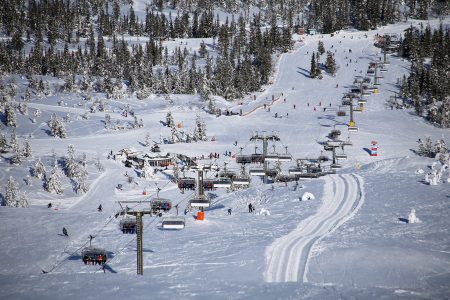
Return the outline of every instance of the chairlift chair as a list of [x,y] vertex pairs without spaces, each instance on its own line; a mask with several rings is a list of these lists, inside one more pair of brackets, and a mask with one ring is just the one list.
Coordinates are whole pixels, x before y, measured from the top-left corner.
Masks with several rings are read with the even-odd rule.
[[99,248],[97,248],[90,246],[84,248],[81,253],[82,261],[83,259],[84,264],[100,265],[104,265],[108,260],[108,255],[106,250]]
[[264,156],[263,154],[255,153],[251,155],[251,162],[254,163],[263,163],[264,161]]
[[266,173],[267,175],[268,176],[273,178],[277,176],[278,175],[278,171],[275,169],[268,169]]
[[340,159],[343,160],[347,159],[347,154],[343,153],[338,153],[340,154],[336,154],[336,159]]
[[232,181],[234,186],[235,185],[241,186],[244,185],[249,185],[250,183],[250,177],[246,176],[238,176],[240,177],[235,177]]
[[178,181],[178,188],[182,190],[195,190],[196,184],[195,178],[187,177],[183,177],[185,178],[180,178]]
[[289,168],[288,172],[290,173],[288,174],[297,175],[304,173],[304,168],[298,167],[292,167],[290,168]]
[[342,165],[338,164],[339,163],[335,163],[330,165],[331,169],[336,170],[342,168]]
[[236,155],[236,163],[243,164],[251,163],[252,161],[252,156],[250,155],[244,155],[238,154],[240,155]]
[[292,160],[292,156],[289,154],[281,154],[279,155],[278,156],[278,160],[281,162],[285,162],[290,161]]
[[349,126],[348,129],[349,132],[357,132],[358,131],[358,127],[356,126]]
[[276,178],[278,182],[285,182],[296,181],[296,176],[290,175],[280,175]]
[[172,229],[177,230],[184,229],[185,227],[185,218],[181,216],[167,216],[162,219],[162,221],[161,225],[163,229]]
[[365,99],[359,98],[357,102],[359,104],[366,104],[367,102],[367,100]]
[[203,182],[203,186],[204,190],[206,190],[210,191],[215,189],[215,180],[211,179],[204,179]]
[[157,198],[153,198],[151,202],[151,207],[152,213],[157,214],[168,211],[172,208],[172,204],[171,200],[162,198],[155,197]]
[[264,158],[265,161],[278,161],[279,159],[279,155],[277,154],[273,154],[273,153],[271,154],[267,154]]
[[134,218],[127,217],[123,219],[122,219],[119,224],[119,227],[123,234],[135,234],[137,231],[137,226],[136,219]]
[[249,173],[250,173],[251,176],[264,176],[265,174],[265,173],[264,169],[260,168],[256,169],[250,169]]
[[204,199],[194,198],[189,201],[189,203],[191,207],[195,207],[199,208],[203,207],[203,208],[211,206],[210,205],[210,200]]
[[229,188],[231,186],[232,182],[232,180],[230,178],[226,177],[219,177],[218,179],[213,181],[214,188]]

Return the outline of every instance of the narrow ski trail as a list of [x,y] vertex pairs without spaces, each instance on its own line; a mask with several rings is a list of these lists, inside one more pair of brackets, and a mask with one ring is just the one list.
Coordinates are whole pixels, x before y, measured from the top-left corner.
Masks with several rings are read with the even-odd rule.
[[314,244],[327,235],[335,230],[349,219],[354,216],[363,203],[364,199],[362,184],[362,178],[356,175],[350,174],[343,174],[341,175],[333,175],[325,177],[325,191],[323,203],[316,213],[301,222],[296,229],[287,235],[277,239],[266,249],[266,270],[264,274],[264,278],[266,282],[295,282],[300,281],[307,282],[307,275],[309,257]]

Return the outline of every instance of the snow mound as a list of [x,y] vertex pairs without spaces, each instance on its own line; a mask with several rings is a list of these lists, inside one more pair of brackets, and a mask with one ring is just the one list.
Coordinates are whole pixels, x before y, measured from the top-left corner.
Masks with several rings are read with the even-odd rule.
[[264,208],[261,208],[260,212],[259,213],[260,215],[269,216],[270,216],[270,211]]
[[312,193],[308,192],[305,192],[302,196],[301,200],[304,201],[310,200],[314,200],[315,198],[315,197]]
[[420,175],[420,174],[424,174],[424,170],[422,169],[417,169],[415,172],[415,174]]
[[415,209],[411,209],[408,216],[408,223],[419,223],[421,222],[419,218],[418,219],[415,213]]

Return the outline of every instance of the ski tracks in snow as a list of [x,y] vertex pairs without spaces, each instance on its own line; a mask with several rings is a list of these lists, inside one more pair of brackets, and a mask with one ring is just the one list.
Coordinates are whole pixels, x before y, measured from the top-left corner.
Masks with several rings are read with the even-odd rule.
[[266,249],[266,270],[264,274],[264,278],[266,282],[297,282],[300,280],[304,282],[308,282],[306,274],[308,270],[308,263],[312,247],[319,241],[354,216],[364,202],[363,181],[360,176],[353,174],[343,174],[341,175],[333,175],[325,177],[325,191],[323,203],[316,213],[301,222],[296,229],[287,235],[277,239]]

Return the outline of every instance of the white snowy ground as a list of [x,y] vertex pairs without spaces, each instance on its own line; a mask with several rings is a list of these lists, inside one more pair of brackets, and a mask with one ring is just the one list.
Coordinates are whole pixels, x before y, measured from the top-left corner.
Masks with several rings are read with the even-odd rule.
[[[131,298],[184,299],[243,299],[356,298],[360,299],[425,298],[446,298],[450,293],[449,183],[429,187],[422,182],[423,176],[413,173],[419,168],[426,170],[432,162],[415,156],[411,149],[417,149],[416,139],[428,136],[450,140],[450,131],[436,128],[404,110],[385,110],[384,101],[396,90],[395,79],[405,73],[408,63],[390,56],[391,66],[383,79],[379,94],[370,96],[364,112],[354,115],[359,132],[349,135],[354,145],[345,149],[350,159],[342,163],[347,167],[338,174],[311,181],[303,181],[296,191],[291,184],[263,185],[258,178],[253,178],[251,189],[226,194],[222,189],[212,192],[218,195],[203,221],[195,221],[193,212],[186,216],[186,228],[181,231],[163,231],[158,228],[159,218],[146,217],[144,221],[144,276],[135,275],[136,248],[135,236],[122,234],[118,229],[119,220],[112,217],[119,208],[115,201],[147,199],[142,194],[143,189],[154,190],[156,181],[137,180],[139,185],[128,185],[123,174],[133,172],[118,162],[106,159],[108,151],[128,147],[149,150],[140,144],[148,131],[154,140],[168,136],[168,130],[159,123],[170,110],[176,122],[182,121],[186,131],[192,131],[196,113],[206,120],[208,135],[216,138],[216,142],[164,145],[162,150],[196,156],[213,152],[221,153],[219,163],[230,161],[230,168],[236,165],[222,154],[226,150],[236,152],[243,146],[245,154],[254,152],[254,144],[248,141],[253,131],[275,130],[294,157],[317,157],[322,149],[320,143],[334,126],[342,131],[345,139],[348,117],[336,117],[336,107],[356,76],[363,75],[369,62],[378,59],[379,50],[372,45],[375,33],[400,32],[410,24],[400,24],[365,33],[342,32],[332,37],[324,35],[325,49],[334,51],[340,68],[336,77],[325,76],[321,81],[308,78],[311,54],[321,36],[309,37],[292,52],[280,56],[272,84],[262,93],[243,99],[244,104],[231,107],[236,112],[241,108],[246,116],[218,117],[206,115],[196,97],[174,96],[173,106],[163,99],[110,101],[110,106],[117,109],[111,116],[124,122],[133,121],[119,115],[122,102],[130,103],[136,114],[144,119],[144,129],[107,131],[102,128],[103,113],[91,114],[89,120],[75,120],[67,127],[69,138],[61,140],[47,137],[45,123],[53,111],[60,115],[84,113],[84,107],[72,107],[81,100],[77,95],[64,97],[67,106],[57,106],[58,96],[33,100],[29,107],[42,109],[43,115],[34,128],[26,117],[19,117],[18,134],[23,137],[34,131],[31,142],[34,157],[51,155],[53,149],[58,156],[65,156],[68,144],[74,144],[77,154],[86,153],[91,164],[99,157],[107,170],[101,174],[90,166],[91,190],[81,198],[71,191],[70,182],[65,182],[65,195],[57,196],[44,192],[36,179],[31,187],[22,183],[27,171],[22,167],[11,167],[4,158],[0,163],[0,177],[4,183],[11,174],[18,180],[22,191],[27,191],[31,204],[30,209],[0,208],[0,225],[3,230],[0,240],[0,299],[112,299]],[[80,250],[87,245],[89,233],[95,235],[94,245],[105,248],[112,256],[105,274],[96,266],[85,266],[80,259]],[[171,198],[183,210],[192,193],[181,193],[161,172],[156,178],[163,197]],[[421,224],[406,224],[398,218],[406,218],[410,208],[415,208]],[[375,138],[379,143],[379,157],[370,157],[365,150]],[[259,107],[270,102],[272,95],[280,99],[272,105],[270,113]],[[314,193],[316,200],[298,201],[304,192]],[[256,205],[256,213],[246,213],[249,201]],[[68,227],[70,239],[59,235],[63,226]],[[269,216],[258,214],[263,207],[271,212]],[[46,209],[47,202],[53,202],[55,210]],[[124,185],[123,192],[113,188],[119,183]],[[95,211],[100,202],[105,210],[101,213]],[[225,212],[232,207],[231,217]],[[284,118],[274,118],[275,113]]]

